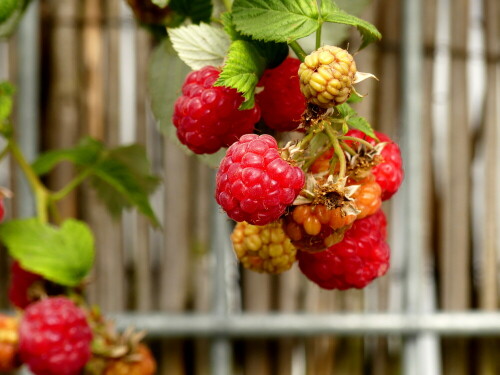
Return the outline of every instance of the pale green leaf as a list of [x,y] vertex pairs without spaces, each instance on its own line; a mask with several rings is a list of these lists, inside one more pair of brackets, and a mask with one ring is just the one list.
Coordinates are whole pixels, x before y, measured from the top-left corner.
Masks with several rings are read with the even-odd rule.
[[161,8],[164,8],[169,4],[170,0],[151,0],[152,2],[152,3]]
[[221,66],[228,51],[231,42],[229,36],[225,33],[223,29],[203,23],[199,25],[190,25],[172,29],[168,29],[168,33],[170,37],[174,50],[178,53],[178,55],[191,69],[196,70],[208,65],[213,66]]
[[35,218],[20,220],[12,220],[0,225],[0,241],[6,245],[11,256],[20,262],[22,268],[41,275],[46,279],[65,286],[77,286],[88,274],[92,268],[94,257],[94,241],[92,233],[85,223],[73,219],[67,220],[59,228],[44,224]]

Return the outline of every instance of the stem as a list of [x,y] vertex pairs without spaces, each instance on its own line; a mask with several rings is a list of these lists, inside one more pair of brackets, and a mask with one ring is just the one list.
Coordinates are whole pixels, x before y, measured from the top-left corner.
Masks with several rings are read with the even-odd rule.
[[304,60],[307,55],[305,51],[303,49],[298,43],[297,41],[293,41],[289,43],[289,45],[302,63]]
[[356,137],[346,136],[340,136],[339,139],[342,140],[349,140],[353,141],[358,142],[364,145],[369,149],[373,149],[374,147],[373,145],[366,141],[362,139]]
[[8,143],[0,153],[0,161],[8,155],[9,151],[9,146]]
[[323,23],[321,23],[319,28],[317,29],[316,34],[316,49],[320,48],[321,46],[322,29]]
[[351,155],[353,156],[356,155],[356,151],[352,148],[346,143],[342,141],[340,143],[341,147]]
[[307,147],[311,141],[315,134],[315,133],[311,131],[301,140],[298,146],[299,146],[299,148],[303,150],[307,148]]
[[223,3],[227,11],[230,12],[232,8],[232,0],[223,0]]
[[54,193],[50,196],[51,201],[56,202],[64,198],[65,197],[72,191],[82,183],[92,172],[91,168],[87,168],[68,183],[68,184],[58,191]]
[[49,197],[49,193],[24,157],[16,142],[11,138],[9,141],[8,146],[11,152],[13,157],[16,161],[26,177],[31,188],[34,194],[36,199],[37,211],[37,215],[40,221],[44,223],[48,222],[48,214],[47,210]]
[[343,178],[345,177],[346,169],[346,158],[344,153],[341,147],[339,142],[339,138],[332,130],[330,126],[325,126],[325,130],[331,142],[334,149],[335,154],[337,157],[339,161],[340,166],[339,169],[339,178]]
[[59,225],[62,223],[62,219],[58,209],[55,201],[54,200],[50,200],[49,203],[49,208],[52,218],[57,225]]

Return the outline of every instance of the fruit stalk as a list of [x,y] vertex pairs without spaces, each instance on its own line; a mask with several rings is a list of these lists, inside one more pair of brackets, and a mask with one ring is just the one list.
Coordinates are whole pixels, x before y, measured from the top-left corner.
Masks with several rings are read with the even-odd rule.
[[303,49],[298,43],[297,41],[293,41],[289,43],[290,48],[292,48],[292,49],[301,62],[304,62],[304,60],[307,55],[307,54]]
[[331,142],[334,149],[335,154],[337,157],[339,161],[340,166],[339,167],[339,178],[343,178],[345,177],[346,169],[346,158],[344,153],[340,145],[338,137],[332,130],[329,124],[325,126],[325,131],[327,134]]

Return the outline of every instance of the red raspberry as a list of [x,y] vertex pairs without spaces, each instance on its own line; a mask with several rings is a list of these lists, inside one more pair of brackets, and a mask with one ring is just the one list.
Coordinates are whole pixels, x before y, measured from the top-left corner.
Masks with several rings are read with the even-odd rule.
[[[398,190],[403,180],[404,171],[403,173],[401,152],[399,147],[390,137],[383,133],[379,132],[375,132],[381,142],[387,142],[382,151],[383,162],[372,168],[372,172],[376,179],[376,181],[382,189],[382,200],[385,201],[392,197]],[[375,140],[358,130],[351,130],[345,135],[354,136],[366,140],[372,144],[376,144]]]
[[180,141],[194,152],[198,154],[217,152],[221,147],[228,147],[244,134],[252,133],[255,123],[259,121],[260,115],[260,109],[257,104],[250,110],[238,110],[244,98],[234,89],[226,87],[213,87],[221,71],[209,65],[199,70],[191,72],[186,78],[182,90],[183,95],[176,100],[172,122],[177,129],[177,135]]
[[29,294],[29,289],[35,282],[43,280],[43,277],[37,274],[24,270],[17,261],[12,263],[10,271],[11,273],[11,279],[9,287],[8,296],[11,303],[17,307],[23,309],[27,307],[33,301]]
[[92,338],[92,333],[83,310],[78,307],[69,299],[62,297],[46,298],[27,307],[21,321],[19,350],[21,358],[35,375],[75,375],[79,374],[91,356],[90,345]]
[[300,90],[300,85],[298,75],[298,71],[300,64],[300,60],[289,57],[279,66],[265,71],[258,85],[264,87],[263,91],[256,95],[256,100],[262,111],[262,117],[264,121],[269,127],[278,131],[290,131],[296,129],[300,124],[302,115],[306,108],[306,101],[304,96]]
[[217,201],[231,218],[238,222],[246,221],[254,225],[265,225],[278,219],[292,203],[300,192],[305,182],[305,177],[303,172],[300,168],[292,166],[280,157],[276,140],[268,135],[261,135],[249,134],[241,137],[239,141],[233,144],[228,150],[220,165],[216,178],[216,191],[215,196]]
[[389,266],[390,250],[386,241],[386,218],[381,210],[375,214],[363,219],[355,221],[351,229],[346,232],[342,241],[322,252],[316,253],[310,253],[299,251],[297,255],[300,270],[312,281],[325,289],[336,289],[343,290],[351,288],[362,288],[369,284],[372,280],[385,274]]

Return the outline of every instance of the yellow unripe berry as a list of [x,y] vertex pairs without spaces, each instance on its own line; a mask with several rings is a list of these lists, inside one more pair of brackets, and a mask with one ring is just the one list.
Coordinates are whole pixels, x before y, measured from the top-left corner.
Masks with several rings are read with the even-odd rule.
[[357,70],[353,57],[345,50],[334,46],[324,46],[307,56],[299,68],[298,75],[299,75],[301,91],[309,102],[324,108],[329,108],[344,103],[349,97],[351,93]]
[[264,226],[257,226],[249,224],[246,222],[238,222],[232,234],[231,238],[236,256],[245,268],[255,271],[276,274],[283,272],[291,268],[296,259],[296,249],[291,243],[290,239],[284,232],[281,221],[276,221]]

